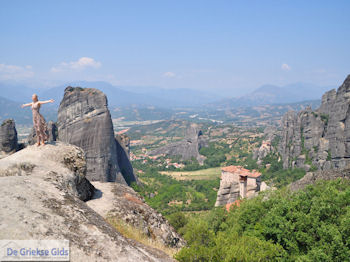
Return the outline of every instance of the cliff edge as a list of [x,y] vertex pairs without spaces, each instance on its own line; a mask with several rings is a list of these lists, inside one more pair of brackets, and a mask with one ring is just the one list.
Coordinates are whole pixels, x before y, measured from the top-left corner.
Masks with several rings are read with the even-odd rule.
[[89,200],[96,190],[85,177],[86,173],[86,163],[83,151],[78,147],[58,142],[39,147],[31,146],[0,160],[0,196],[1,200],[0,205],[0,239],[66,239],[70,241],[70,261],[174,261],[168,256],[162,252],[124,237],[109,224],[97,213],[86,205],[82,200]]

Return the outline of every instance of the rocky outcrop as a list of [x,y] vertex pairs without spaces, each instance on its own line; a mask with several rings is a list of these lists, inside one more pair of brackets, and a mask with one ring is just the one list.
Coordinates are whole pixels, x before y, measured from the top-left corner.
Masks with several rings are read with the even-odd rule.
[[284,168],[293,167],[299,167],[307,170],[312,169],[319,169],[328,170],[332,168],[343,168],[350,163],[350,74],[336,92],[336,90],[332,90],[324,94],[322,98],[322,105],[314,112],[310,107],[297,113],[293,112],[288,112],[284,117],[282,121],[282,131],[281,140],[279,146],[279,151],[282,156]]
[[94,188],[90,182],[86,179],[86,162],[84,152],[79,148],[75,146],[61,143],[57,143],[38,147],[36,146],[30,146],[11,155],[0,161],[0,176],[30,176],[30,178],[39,177],[54,184],[63,191],[84,201],[91,199],[94,193]]
[[156,155],[179,156],[181,157],[181,160],[189,160],[193,158],[197,159],[199,163],[203,164],[205,157],[199,154],[200,148],[207,146],[207,141],[204,137],[201,130],[199,130],[197,124],[191,124],[191,126],[187,129],[185,137],[183,140],[176,142],[170,144],[156,149],[151,151],[149,154],[154,156]]
[[107,105],[107,98],[102,92],[96,89],[75,87],[66,87],[64,97],[60,104],[57,123],[59,140],[65,142],[81,147],[86,152],[87,166],[87,178],[93,181],[106,181],[124,183],[136,182],[137,179],[127,158],[120,154],[121,150],[120,145],[115,138],[111,117]]
[[86,166],[82,150],[74,146],[60,143],[54,143],[39,147],[30,146],[12,155],[0,160],[0,211],[0,239],[66,239],[70,241],[70,261],[78,262],[95,261],[151,261],[160,262],[173,260],[163,252],[124,237],[109,224],[97,213],[87,206],[86,202],[79,200],[89,198],[93,187],[85,178]]
[[272,148],[271,141],[269,140],[264,140],[259,148],[255,148],[253,151],[253,159],[256,160],[259,165],[261,164],[263,159],[271,152],[273,151],[273,146]]
[[131,188],[117,183],[100,182],[94,181],[93,184],[97,189],[94,199],[86,203],[95,210],[108,221],[112,221],[127,224],[136,230],[140,230],[144,235],[151,239],[153,239],[165,246],[173,248],[179,248],[184,246],[184,240],[178,235],[174,229],[163,216],[145,203],[144,199]]
[[18,149],[18,142],[17,133],[14,120],[12,119],[6,119],[8,120],[4,120],[0,127],[0,152],[2,155],[6,155],[10,154],[14,152]]
[[119,135],[115,135],[116,142],[117,158],[117,162],[120,168],[120,170],[124,178],[128,185],[129,185],[133,182],[138,182],[137,178],[134,174],[133,168],[130,161],[130,139],[127,135],[123,134]]
[[350,168],[348,165],[347,167],[343,169],[331,170],[322,170],[315,172],[309,172],[302,178],[292,183],[288,186],[292,191],[295,191],[300,190],[306,187],[307,185],[314,184],[319,180],[334,180],[339,178],[346,179],[350,179]]
[[278,136],[280,132],[279,131],[275,126],[267,126],[264,130],[264,134],[265,140],[269,141],[273,141],[276,137],[277,136]]
[[128,157],[129,157],[130,153],[130,137],[123,133],[124,134],[117,134],[115,137],[117,141],[123,148]]
[[[47,127],[48,143],[53,142],[57,140],[58,132],[56,123],[52,122],[54,121],[49,121],[47,125]],[[36,133],[34,127],[33,127],[30,133],[27,138],[27,144],[30,145],[34,145],[37,141],[36,137]]]

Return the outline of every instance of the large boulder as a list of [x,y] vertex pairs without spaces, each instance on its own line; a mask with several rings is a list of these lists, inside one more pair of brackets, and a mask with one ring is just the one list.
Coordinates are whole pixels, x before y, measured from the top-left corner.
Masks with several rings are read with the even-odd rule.
[[70,261],[78,262],[95,261],[132,261],[160,262],[173,261],[170,257],[161,251],[146,246],[123,236],[97,213],[87,206],[86,202],[80,201],[89,199],[92,195],[94,188],[85,177],[86,171],[86,165],[83,151],[79,147],[61,143],[53,143],[43,146],[31,146],[0,160],[0,211],[0,239],[38,239],[42,240],[55,239],[65,239],[70,241]]
[[2,155],[6,155],[15,152],[18,148],[18,142],[17,133],[14,120],[12,119],[8,119],[4,120],[0,127],[0,151]]
[[79,148],[75,146],[61,143],[56,143],[38,147],[36,146],[29,146],[5,158],[0,161],[0,176],[29,176],[34,177],[39,176],[40,179],[44,179],[55,184],[62,190],[84,201],[91,199],[94,193],[94,188],[90,182],[86,179],[86,162],[84,152]]
[[107,98],[102,92],[96,89],[75,87],[66,87],[63,99],[60,104],[58,112],[58,121],[57,123],[59,140],[68,143],[81,147],[86,152],[87,166],[87,177],[93,181],[102,181],[117,182],[125,184],[129,184],[137,181],[136,175],[134,174],[130,163],[127,159],[120,155],[119,143],[115,138],[111,116],[107,106]]

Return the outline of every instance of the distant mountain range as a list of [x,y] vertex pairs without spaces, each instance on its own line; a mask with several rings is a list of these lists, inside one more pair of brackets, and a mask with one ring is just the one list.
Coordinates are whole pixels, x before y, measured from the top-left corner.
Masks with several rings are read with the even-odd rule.
[[331,86],[319,86],[311,84],[303,83],[295,83],[288,85],[283,86],[269,85],[264,85],[260,87],[252,92],[248,94],[238,98],[230,98],[221,100],[211,104],[211,106],[215,107],[226,108],[232,108],[247,107],[264,105],[283,104],[294,103],[304,101],[321,99],[322,95],[327,91],[335,88]]
[[39,95],[52,98],[57,101],[61,101],[65,89],[68,85],[92,88],[96,88],[104,92],[107,96],[110,107],[115,107],[135,105],[144,106],[154,106],[166,108],[183,107],[196,107],[222,99],[222,97],[202,91],[181,88],[175,89],[164,89],[156,87],[130,87],[114,86],[106,82],[93,82],[82,81],[78,82],[69,83],[63,86],[59,86],[46,90]]
[[[181,117],[181,109],[187,109],[194,114],[199,111],[208,110],[212,111],[227,109],[250,107],[264,105],[287,104],[299,102],[307,100],[315,100],[320,99],[323,93],[328,90],[332,89],[332,87],[323,87],[310,84],[298,83],[285,86],[265,85],[260,87],[249,94],[238,98],[224,98],[219,95],[204,91],[181,88],[175,89],[165,89],[157,87],[140,87],[136,86],[130,87],[118,86],[114,86],[106,82],[94,82],[81,81],[70,83],[52,88],[40,89],[31,88],[18,84],[14,84],[0,83],[0,120],[8,118],[14,118],[17,123],[31,123],[31,113],[28,109],[21,109],[20,104],[31,101],[31,95],[36,92],[42,100],[55,99],[55,104],[49,104],[42,110],[45,117],[49,120],[55,120],[59,104],[62,99],[65,88],[70,85],[75,86],[94,88],[98,88],[106,94],[111,112],[114,117],[138,118],[143,119],[152,116],[156,117],[156,119],[173,118]],[[133,116],[136,111],[138,116]]]

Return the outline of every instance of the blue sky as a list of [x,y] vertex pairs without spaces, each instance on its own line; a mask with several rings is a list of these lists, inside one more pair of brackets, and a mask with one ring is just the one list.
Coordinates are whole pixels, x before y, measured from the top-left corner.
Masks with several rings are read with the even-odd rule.
[[297,82],[308,82],[320,85],[330,85],[339,86],[350,71],[350,1],[311,1],[276,1],[177,0],[101,1],[39,1],[35,0],[29,1],[2,0],[0,7],[0,81],[21,82],[39,87],[45,87],[77,80],[95,81],[99,80],[111,82],[116,85],[131,86],[156,86],[166,88],[192,88],[232,95],[241,95],[264,84],[273,84],[282,85]]

